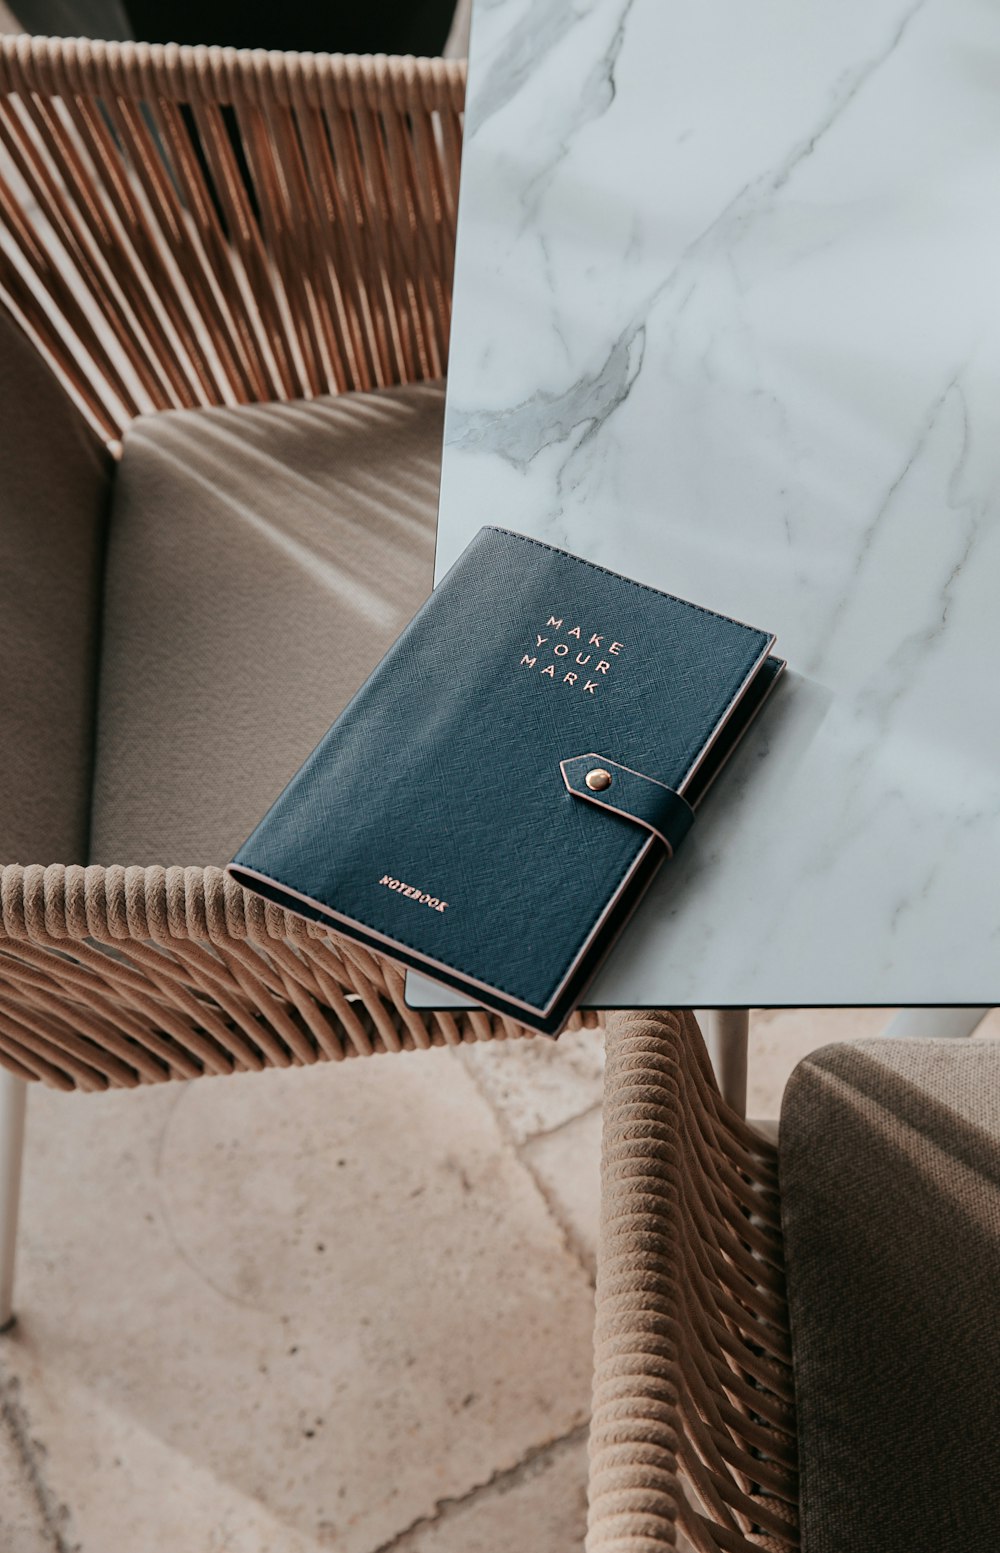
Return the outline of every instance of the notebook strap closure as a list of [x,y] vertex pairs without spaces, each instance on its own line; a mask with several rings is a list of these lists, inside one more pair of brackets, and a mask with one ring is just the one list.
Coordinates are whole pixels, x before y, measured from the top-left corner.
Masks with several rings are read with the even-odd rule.
[[664,784],[595,752],[561,760],[560,769],[567,789],[577,798],[630,819],[654,834],[665,844],[671,856],[693,822],[694,811],[684,798]]

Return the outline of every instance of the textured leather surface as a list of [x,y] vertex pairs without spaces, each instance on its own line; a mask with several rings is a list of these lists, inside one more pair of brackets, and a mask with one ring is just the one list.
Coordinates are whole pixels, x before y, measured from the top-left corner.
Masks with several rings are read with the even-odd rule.
[[297,893],[299,910],[311,901],[403,948],[409,963],[447,967],[474,996],[489,987],[536,1010],[549,1006],[649,843],[648,832],[622,816],[580,802],[566,788],[558,762],[575,751],[613,749],[621,763],[676,789],[768,650],[770,636],[661,593],[523,536],[484,527],[238,854],[236,872],[247,868]]
[[[562,761],[561,766],[567,789],[585,801],[632,819],[658,837],[672,855],[695,819],[693,810],[676,792],[659,782],[596,753],[590,753]],[[600,770],[612,779],[606,789],[592,790],[586,781],[589,773]]]

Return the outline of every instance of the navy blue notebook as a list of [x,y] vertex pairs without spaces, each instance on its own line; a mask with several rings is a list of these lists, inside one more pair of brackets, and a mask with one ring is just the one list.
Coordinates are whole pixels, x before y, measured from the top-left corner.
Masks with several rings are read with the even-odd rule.
[[541,1032],[557,1033],[659,865],[681,842],[709,786],[783,668],[770,634],[651,588],[525,536],[489,526],[480,531],[241,848],[228,871],[247,887]]

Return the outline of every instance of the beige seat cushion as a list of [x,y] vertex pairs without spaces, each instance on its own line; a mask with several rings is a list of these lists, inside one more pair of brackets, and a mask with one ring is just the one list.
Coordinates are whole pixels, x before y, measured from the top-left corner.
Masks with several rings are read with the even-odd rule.
[[29,341],[0,313],[0,663],[0,863],[78,863],[86,861],[91,774],[101,565],[113,462]]
[[224,865],[426,597],[432,580],[444,392],[438,384],[422,386],[289,404],[160,414],[139,421],[129,432],[115,491],[107,554],[91,860],[103,864]]
[[996,1553],[1000,1538],[1000,1044],[986,1039],[915,1041],[886,1039],[824,1048],[799,1065],[787,1088],[781,1116],[780,1163],[800,1438],[803,1553]]

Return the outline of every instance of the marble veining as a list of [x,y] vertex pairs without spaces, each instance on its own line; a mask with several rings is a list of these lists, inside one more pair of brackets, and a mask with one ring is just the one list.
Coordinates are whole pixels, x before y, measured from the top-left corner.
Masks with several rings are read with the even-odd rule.
[[483,522],[499,522],[775,631],[792,670],[592,989],[601,1006],[1000,1002],[1000,693],[1000,264],[1000,12],[985,0],[704,0],[476,0],[437,561],[440,576]]

